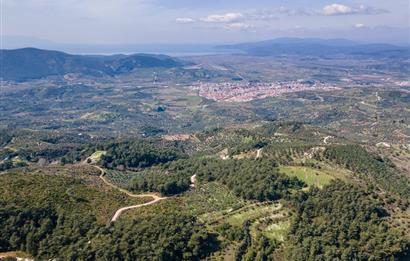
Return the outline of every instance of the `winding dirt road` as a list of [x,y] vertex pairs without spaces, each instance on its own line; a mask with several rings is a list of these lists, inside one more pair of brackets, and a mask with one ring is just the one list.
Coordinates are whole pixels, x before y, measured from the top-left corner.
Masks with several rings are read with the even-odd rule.
[[161,200],[163,200],[168,198],[170,197],[161,197],[154,193],[136,194],[134,194],[109,182],[105,177],[105,172],[101,167],[93,165],[101,172],[101,173],[99,177],[105,184],[126,194],[130,197],[139,198],[149,197],[153,198],[153,200],[146,203],[134,205],[129,206],[118,209],[115,213],[110,222],[113,222],[117,220],[123,212],[127,210],[141,207],[153,204]]
[[145,203],[142,204],[129,206],[118,209],[115,213],[110,222],[112,222],[116,221],[123,212],[127,210],[141,207],[149,205],[154,204],[159,201],[168,198],[166,197],[151,196],[154,198],[152,201]]
[[[146,203],[128,206],[127,207],[123,207],[117,210],[114,215],[109,222],[113,222],[117,220],[123,212],[132,209],[139,208],[145,206],[154,204],[162,200],[170,198],[171,197],[162,197],[157,194],[153,193],[138,194],[134,194],[109,182],[105,177],[105,171],[101,167],[94,165],[101,173],[99,177],[105,184],[126,194],[131,197],[138,198],[150,197],[154,199],[153,200]],[[191,187],[195,187],[196,178],[196,174],[190,177],[191,185]]]

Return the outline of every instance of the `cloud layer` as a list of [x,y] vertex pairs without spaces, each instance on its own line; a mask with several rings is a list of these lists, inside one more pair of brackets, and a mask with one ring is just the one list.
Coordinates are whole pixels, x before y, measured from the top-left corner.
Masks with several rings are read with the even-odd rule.
[[243,19],[244,17],[245,16],[241,13],[226,13],[224,14],[212,14],[200,19],[201,21],[209,23],[226,23],[237,22]]
[[316,17],[325,16],[361,15],[376,15],[390,12],[388,10],[369,6],[361,5],[355,7],[347,5],[334,3],[334,4],[325,5],[319,10],[310,10],[290,8],[282,6],[275,8],[263,9],[240,12],[232,12],[212,14],[197,18],[185,17],[177,18],[176,22],[181,24],[194,23],[196,22],[206,24],[213,24],[217,28],[223,28],[233,30],[248,30],[256,27],[255,22],[278,20],[283,17],[295,16],[318,16]]
[[323,7],[323,12],[322,10],[323,15],[329,16],[346,15],[375,15],[379,14],[388,13],[388,11],[384,9],[381,9],[363,5],[361,5],[357,7],[353,7],[341,4],[330,4],[332,5],[327,5]]
[[345,30],[367,39],[365,32],[370,31],[376,37],[382,37],[390,41],[392,29],[385,29],[382,34],[370,29],[385,26],[402,29],[396,38],[408,39],[409,0],[362,0],[358,1],[346,0],[308,1],[234,0],[114,0],[3,0],[2,8],[3,35],[9,35],[31,37],[66,43],[76,43],[80,42],[89,44],[100,43],[110,44],[137,43],[213,42],[235,42],[266,39],[281,36],[295,36],[328,37],[333,32]]

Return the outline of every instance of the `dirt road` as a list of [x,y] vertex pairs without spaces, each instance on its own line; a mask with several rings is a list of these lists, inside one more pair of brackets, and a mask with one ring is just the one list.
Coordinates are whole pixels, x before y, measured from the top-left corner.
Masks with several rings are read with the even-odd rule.
[[[93,165],[101,172],[101,173],[99,177],[105,184],[126,194],[131,197],[138,198],[149,197],[153,198],[153,200],[146,203],[128,206],[127,207],[123,207],[117,210],[112,218],[110,222],[113,222],[117,220],[123,212],[132,209],[139,208],[145,206],[154,204],[162,200],[170,198],[171,197],[162,197],[155,193],[135,194],[132,193],[109,182],[105,177],[105,172],[101,167]],[[196,174],[190,177],[191,184],[190,187],[195,187],[196,178]]]
[[124,207],[117,210],[112,218],[110,222],[113,222],[117,220],[124,211],[131,209],[138,208],[149,205],[154,204],[159,201],[165,199],[169,197],[164,197],[152,196],[154,199],[151,201],[146,203],[135,205]]
[[170,197],[162,197],[154,193],[136,194],[134,194],[109,182],[104,176],[105,176],[105,172],[101,167],[93,165],[101,172],[101,173],[99,177],[105,184],[126,194],[131,197],[138,198],[150,197],[154,199],[153,200],[146,203],[129,206],[118,209],[115,213],[110,222],[113,222],[117,220],[123,212],[127,210],[141,207],[153,204],[161,200],[163,200],[168,198]]
[[192,175],[190,178],[190,183],[191,181],[190,187],[194,188],[195,187],[196,179],[196,174]]
[[257,150],[257,153],[256,158],[260,158],[262,155],[262,148],[261,148]]
[[327,140],[330,138],[334,138],[331,136],[326,136],[323,140],[324,144],[328,144]]

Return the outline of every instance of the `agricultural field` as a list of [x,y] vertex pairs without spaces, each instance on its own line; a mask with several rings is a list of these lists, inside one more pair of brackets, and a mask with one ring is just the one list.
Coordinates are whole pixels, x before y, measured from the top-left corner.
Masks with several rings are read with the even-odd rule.
[[124,171],[110,170],[106,169],[105,172],[105,177],[109,182],[122,188],[128,188],[130,184],[133,177],[138,174],[136,172]]
[[279,203],[275,203],[273,204],[253,204],[246,206],[243,208],[230,213],[227,217],[224,217],[224,221],[234,226],[240,226],[247,220],[255,220],[261,217],[267,217],[274,213],[282,208],[282,205],[278,204]]
[[190,211],[196,215],[200,216],[201,220],[207,221],[211,220],[212,216],[216,215],[221,211],[231,211],[238,208],[242,207],[245,203],[245,201],[237,197],[227,188],[225,186],[215,182],[209,182],[211,183],[200,184],[193,189],[183,194],[183,198],[185,203]]

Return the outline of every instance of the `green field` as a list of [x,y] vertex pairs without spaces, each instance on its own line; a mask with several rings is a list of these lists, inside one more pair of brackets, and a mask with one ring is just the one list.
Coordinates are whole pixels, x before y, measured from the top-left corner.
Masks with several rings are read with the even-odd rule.
[[309,186],[316,186],[320,188],[321,188],[325,185],[330,183],[335,178],[331,175],[323,171],[316,169],[308,167],[294,166],[281,166],[280,168],[280,172],[293,177],[297,177],[299,179],[303,181]]

